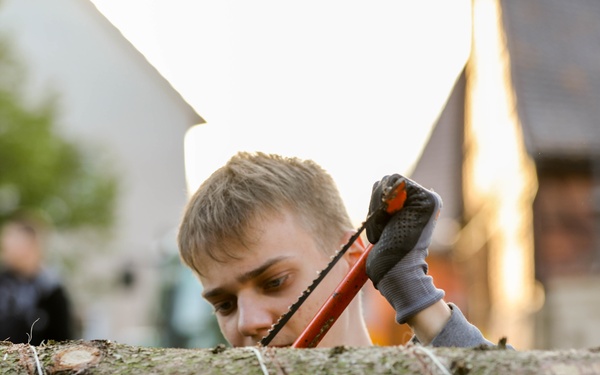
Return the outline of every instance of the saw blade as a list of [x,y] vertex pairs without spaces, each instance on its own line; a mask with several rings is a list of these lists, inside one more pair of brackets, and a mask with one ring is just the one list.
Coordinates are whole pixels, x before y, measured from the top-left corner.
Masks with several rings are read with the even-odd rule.
[[260,346],[267,346],[290,319],[303,303],[329,272],[347,251],[365,228],[367,221],[365,221],[359,230],[351,237],[349,242],[344,245],[332,258],[332,259],[325,268],[320,271],[316,279],[314,279],[310,286],[303,292],[296,302],[289,306],[288,311],[281,315],[277,322],[272,326],[267,335],[268,336],[263,337],[259,343]]
[[383,190],[382,202],[379,209],[370,214],[349,240],[332,258],[325,268],[319,271],[318,275],[308,287],[303,292],[297,300],[288,309],[269,330],[266,336],[263,337],[258,344],[264,347],[268,346],[275,337],[320,283],[358,238],[370,222],[375,217],[378,210],[384,210],[391,214],[402,208],[394,203],[401,199],[403,203],[406,196],[405,187],[406,183],[404,179],[398,179],[392,186],[388,186]]

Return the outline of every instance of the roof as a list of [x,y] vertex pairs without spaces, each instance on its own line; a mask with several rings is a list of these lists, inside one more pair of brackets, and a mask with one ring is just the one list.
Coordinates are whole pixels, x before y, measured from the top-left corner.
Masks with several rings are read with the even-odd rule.
[[[31,86],[26,92],[46,92],[52,89],[60,93],[64,99],[71,91],[64,86],[76,85],[79,96],[93,88],[97,92],[109,82],[119,82],[110,89],[113,93],[105,93],[116,106],[119,101],[118,95],[125,95],[122,89],[133,86],[134,78],[143,77],[147,86],[142,90],[157,90],[164,94],[165,100],[173,104],[188,120],[189,126],[206,122],[171,84],[121,32],[88,0],[58,0],[51,2],[40,0],[0,0],[0,31],[16,46],[13,52],[27,70],[27,84]],[[142,100],[133,95],[130,100]]]
[[511,64],[511,74],[517,102],[517,110],[521,120],[527,148],[532,157],[538,161],[546,159],[583,160],[600,156],[600,21],[600,2],[596,0],[501,0],[504,24]]
[[466,81],[464,70],[457,80],[417,163],[410,177],[425,187],[436,191],[443,198],[443,208],[440,214],[441,218],[450,218],[455,219],[462,216],[462,153],[464,117],[464,101]]

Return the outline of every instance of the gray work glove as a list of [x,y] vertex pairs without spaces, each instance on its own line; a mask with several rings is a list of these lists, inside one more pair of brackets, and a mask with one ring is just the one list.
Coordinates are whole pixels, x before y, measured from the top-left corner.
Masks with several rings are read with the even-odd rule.
[[[443,298],[445,293],[434,286],[432,277],[427,274],[428,266],[425,261],[435,225],[442,205],[442,200],[438,194],[424,188],[413,181],[397,174],[385,177],[373,185],[369,214],[375,214],[374,220],[366,226],[368,240],[375,245],[367,258],[366,271],[373,284],[395,309],[397,322],[402,324],[411,316]],[[403,208],[393,215],[377,210],[380,206],[383,192],[387,186],[392,186],[401,179],[405,180],[407,197]]]

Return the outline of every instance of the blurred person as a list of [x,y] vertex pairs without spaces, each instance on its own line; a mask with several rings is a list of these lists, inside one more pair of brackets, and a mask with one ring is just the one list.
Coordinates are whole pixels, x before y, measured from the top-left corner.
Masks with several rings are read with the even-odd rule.
[[70,303],[65,289],[61,283],[60,279],[43,265],[43,232],[41,223],[27,215],[19,214],[6,221],[0,230],[0,341],[5,340],[15,343],[29,343],[33,345],[38,345],[44,341],[51,340],[58,341],[72,339],[72,319]]
[[[182,261],[195,272],[203,287],[203,297],[212,304],[222,333],[229,343],[235,347],[256,345],[268,332],[271,327],[329,262],[332,255],[346,243],[355,232],[334,181],[328,173],[313,161],[267,154],[242,152],[235,155],[202,184],[187,204],[179,229],[178,242]],[[378,212],[366,228],[369,241],[375,244],[367,259],[367,276],[395,310],[395,318],[398,323],[407,323],[414,335],[413,342],[433,346],[463,346],[492,345],[475,326],[469,323],[456,305],[443,301],[444,291],[435,286],[425,260],[442,201],[439,195],[398,174],[383,177],[373,185],[369,213]],[[366,249],[361,240],[357,240],[274,339],[273,346],[289,346],[293,344],[331,293]],[[320,342],[319,347],[372,345],[363,314],[360,298],[355,298]],[[406,181],[407,198],[403,208],[393,215],[378,210],[384,189],[401,181]]]

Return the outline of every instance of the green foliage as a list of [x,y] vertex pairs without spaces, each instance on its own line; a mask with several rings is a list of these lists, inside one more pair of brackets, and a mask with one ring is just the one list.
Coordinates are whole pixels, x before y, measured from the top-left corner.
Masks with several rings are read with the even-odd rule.
[[62,229],[84,227],[109,228],[113,221],[114,210],[117,194],[117,180],[114,174],[91,153],[92,149],[73,142],[60,135],[56,130],[56,107],[51,100],[36,108],[26,105],[20,92],[18,83],[22,81],[19,75],[20,69],[11,58],[6,43],[0,42],[0,104],[0,224],[15,212],[24,210],[36,212],[49,220],[54,227]]

